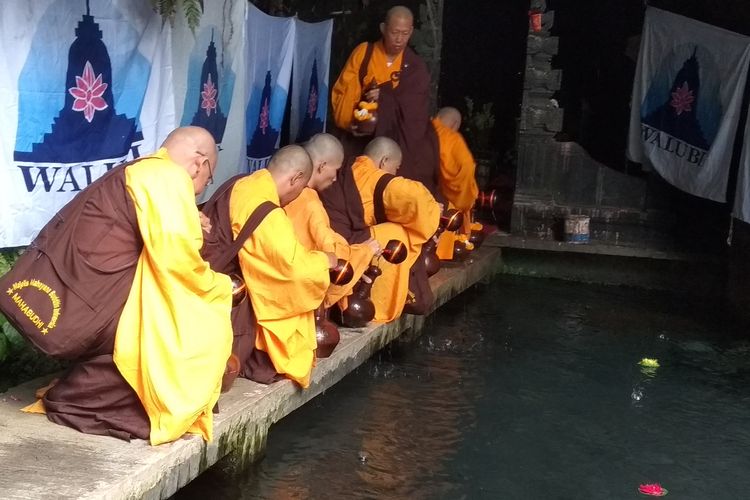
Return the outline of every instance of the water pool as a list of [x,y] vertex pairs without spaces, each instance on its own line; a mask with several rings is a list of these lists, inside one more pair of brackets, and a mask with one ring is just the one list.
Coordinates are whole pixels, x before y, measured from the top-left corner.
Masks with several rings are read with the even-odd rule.
[[[750,340],[724,321],[716,308],[693,304],[666,293],[547,280],[501,276],[490,285],[473,289],[439,309],[418,341],[390,348],[366,363],[328,392],[274,425],[269,434],[266,458],[238,476],[216,466],[179,492],[174,498],[289,499],[371,498],[376,499],[611,499],[648,498],[637,494],[638,484],[658,482],[669,490],[669,499],[750,499]],[[637,363],[644,357],[656,358],[661,366],[648,370]]]

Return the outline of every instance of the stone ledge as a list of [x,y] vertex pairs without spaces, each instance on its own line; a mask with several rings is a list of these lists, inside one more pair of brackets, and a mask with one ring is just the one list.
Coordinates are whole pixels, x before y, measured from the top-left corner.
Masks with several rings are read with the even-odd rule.
[[[335,384],[380,349],[407,331],[421,328],[425,318],[407,315],[393,322],[359,329],[340,329],[342,340],[330,358],[319,360],[313,374],[311,387],[303,392],[288,380],[266,386],[239,378],[219,402],[220,412],[215,418],[214,441],[206,445],[198,436],[187,436],[175,442],[156,447],[139,440],[128,443],[112,438],[88,435],[48,422],[43,416],[24,414],[18,410],[33,401],[34,390],[45,384],[50,377],[36,380],[11,389],[0,396],[0,499],[37,499],[41,498],[76,499],[148,499],[167,498],[230,452],[248,462],[258,459],[264,448],[268,431],[271,425]],[[429,280],[437,298],[433,310],[471,286],[497,272],[500,249],[485,247],[478,251],[474,259],[447,267]]]

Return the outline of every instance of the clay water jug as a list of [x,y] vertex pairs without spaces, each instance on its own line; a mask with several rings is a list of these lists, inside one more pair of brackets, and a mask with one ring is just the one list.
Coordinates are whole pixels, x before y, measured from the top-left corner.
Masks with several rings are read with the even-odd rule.
[[351,281],[354,275],[354,271],[353,268],[349,262],[338,258],[337,265],[329,270],[330,283],[336,285],[346,285]]
[[[354,287],[352,295],[349,297],[347,309],[342,312],[342,323],[346,326],[354,328],[363,327],[374,318],[375,312],[375,308],[371,298],[371,289],[376,278],[382,274],[382,271],[377,264],[371,264],[363,274],[363,276]],[[406,258],[408,252],[404,243],[396,239],[392,239],[387,242],[381,254],[383,259],[392,264],[401,264]]]
[[[373,78],[363,92],[362,99],[354,113],[354,122],[356,125],[355,129],[358,134],[365,135],[374,135],[378,120],[378,103],[376,99],[368,99],[364,96],[370,91],[378,88],[377,83]],[[367,118],[363,120],[357,118],[358,113],[366,114]]]
[[317,345],[316,353],[316,357],[321,358],[325,358],[330,356],[340,340],[340,335],[338,330],[334,324],[328,318],[328,311],[323,304],[315,311],[316,337]]
[[437,243],[440,236],[445,230],[451,231],[455,231],[460,228],[463,223],[463,215],[460,211],[453,209],[448,209],[441,214],[439,225],[437,230],[431,239],[426,242],[423,246],[423,255],[428,277],[436,274],[440,269],[440,260],[436,253]]

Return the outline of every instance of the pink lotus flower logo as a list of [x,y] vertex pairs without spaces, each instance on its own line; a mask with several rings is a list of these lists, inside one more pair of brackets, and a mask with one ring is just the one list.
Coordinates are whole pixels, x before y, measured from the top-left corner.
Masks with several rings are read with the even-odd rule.
[[691,106],[695,99],[693,92],[688,86],[687,82],[683,82],[682,86],[677,89],[676,91],[671,93],[672,98],[670,105],[674,108],[677,115],[679,115],[683,112],[688,112],[692,110]]
[[668,490],[664,488],[658,483],[654,483],[652,484],[641,484],[639,487],[639,492],[645,495],[652,496],[660,496],[658,497],[665,496],[668,492]]
[[203,85],[203,90],[201,93],[202,102],[201,100],[201,108],[205,110],[207,116],[210,117],[211,111],[213,110],[215,111],[217,107],[216,97],[218,92],[212,80],[211,75],[209,72],[207,80]]
[[259,128],[264,136],[268,127],[269,129],[269,110],[268,99],[265,99],[261,111]]
[[310,92],[309,96],[307,113],[310,118],[314,118],[317,110],[318,100],[318,93],[314,87]]
[[75,99],[72,106],[72,110],[77,111],[82,111],[86,120],[90,123],[93,119],[95,112],[108,108],[108,104],[102,97],[109,84],[102,82],[102,74],[96,76],[90,61],[86,61],[82,76],[76,76],[76,87],[69,88],[68,91]]

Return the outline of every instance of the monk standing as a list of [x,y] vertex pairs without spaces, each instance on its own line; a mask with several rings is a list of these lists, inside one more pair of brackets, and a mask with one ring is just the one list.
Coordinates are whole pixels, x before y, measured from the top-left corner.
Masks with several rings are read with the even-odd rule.
[[[268,214],[244,243],[239,255],[239,262],[257,322],[255,342],[256,370],[246,375],[256,381],[270,383],[279,375],[289,378],[304,388],[309,386],[316,346],[314,311],[323,302],[330,283],[329,270],[337,265],[335,254],[307,249],[299,242],[291,221],[283,210],[275,209]],[[281,148],[272,158],[268,166],[236,181],[232,189],[229,204],[229,217],[235,239],[251,215],[262,203],[269,201],[283,208],[300,195],[312,176],[313,165],[306,151],[300,146],[292,145]]]
[[[449,204],[449,208],[454,208],[463,213],[464,224],[460,231],[464,234],[470,234],[472,221],[471,212],[478,195],[478,188],[475,177],[475,161],[463,137],[459,131],[462,119],[460,112],[454,107],[444,107],[439,110],[432,122],[439,140],[440,165],[439,174],[439,186],[442,193]],[[453,257],[454,242],[457,236],[453,232],[445,231],[441,235],[437,250],[438,257],[448,260]]]
[[[231,306],[231,282],[227,276],[213,272],[200,256],[201,230],[195,199],[211,181],[217,161],[217,148],[210,133],[199,127],[183,127],[171,132],[158,152],[112,170],[74,197],[42,230],[27,252],[28,259],[49,259],[62,278],[63,286],[79,293],[84,290],[91,308],[100,313],[84,319],[82,309],[70,310],[71,301],[63,301],[57,323],[47,336],[62,335],[65,328],[91,330],[85,335],[86,347],[73,355],[79,360],[27,412],[45,412],[50,420],[87,433],[150,440],[154,445],[177,439],[186,432],[200,433],[208,441],[212,436],[212,410],[219,396],[221,378],[231,350],[232,335],[229,313]],[[18,323],[19,331],[28,331],[27,325]]]
[[348,158],[360,154],[367,140],[355,138],[358,134],[353,114],[361,100],[377,101],[377,123],[374,136],[384,136],[395,140],[401,147],[403,158],[401,173],[404,177],[419,181],[434,195],[438,196],[437,181],[438,156],[436,135],[430,123],[430,76],[426,63],[407,45],[413,32],[413,16],[410,10],[402,5],[388,9],[384,22],[379,25],[382,39],[374,43],[365,42],[357,46],[351,54],[333,87],[331,101],[335,125],[346,132],[342,138]]
[[338,140],[330,134],[321,133],[315,135],[303,146],[313,163],[313,173],[299,197],[286,205],[285,210],[293,224],[295,232],[301,244],[311,250],[319,250],[335,254],[337,258],[348,261],[354,269],[354,276],[348,285],[331,285],[325,297],[325,307],[329,307],[350,294],[353,287],[367,268],[374,256],[380,252],[380,245],[373,237],[363,243],[350,245],[345,238],[332,229],[328,215],[318,195],[336,181],[336,175],[342,164],[344,156],[343,148]]

